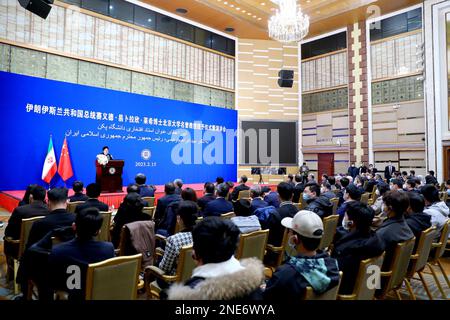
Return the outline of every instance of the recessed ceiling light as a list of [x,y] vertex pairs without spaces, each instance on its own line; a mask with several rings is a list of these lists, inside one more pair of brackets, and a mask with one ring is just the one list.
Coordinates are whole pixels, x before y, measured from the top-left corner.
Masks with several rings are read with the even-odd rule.
[[227,5],[229,3],[226,1],[222,3],[226,4],[224,5]]
[[305,1],[308,3],[309,3],[312,1],[310,0]]
[[230,4],[230,7],[233,8],[235,6],[232,4]]
[[262,18],[258,18],[258,20],[262,20]]
[[233,32],[234,30],[234,28],[230,27],[225,28],[225,31],[228,32]]
[[111,10],[114,8],[111,4],[109,7],[110,11]]
[[246,14],[250,16],[252,14],[249,12]]
[[246,11],[247,10],[242,10],[242,13],[245,13]]
[[235,9],[239,11],[240,9],[240,7],[235,7],[237,8]]
[[266,5],[263,1],[263,3],[261,3],[261,6],[265,6]]
[[254,14],[253,18],[257,18],[256,14],[255,16]]
[[183,8],[177,8],[176,11],[178,13],[185,14],[189,11],[187,9]]
[[152,22],[152,19],[148,19],[148,22]]

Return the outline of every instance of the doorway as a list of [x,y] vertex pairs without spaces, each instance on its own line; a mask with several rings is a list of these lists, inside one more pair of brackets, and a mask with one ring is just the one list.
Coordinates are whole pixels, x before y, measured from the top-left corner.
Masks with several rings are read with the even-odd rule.
[[328,176],[333,175],[334,175],[334,153],[321,153],[319,154],[318,155],[318,176],[316,180],[317,181],[319,182],[322,175],[323,174],[327,174]]

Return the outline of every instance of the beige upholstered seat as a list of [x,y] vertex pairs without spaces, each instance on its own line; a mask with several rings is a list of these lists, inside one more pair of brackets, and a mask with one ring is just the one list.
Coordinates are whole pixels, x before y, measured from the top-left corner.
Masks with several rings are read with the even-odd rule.
[[372,193],[365,192],[367,193],[362,194],[360,201],[360,202],[364,204],[368,204],[369,198],[371,194]]
[[142,255],[138,253],[137,255],[112,258],[98,263],[89,264],[87,272],[86,283],[86,300],[135,300],[137,296],[137,292],[140,272]]
[[221,214],[220,218],[223,219],[230,219],[236,216],[234,212],[229,212],[227,213]]
[[269,233],[269,230],[260,230],[253,232],[249,233],[240,235],[239,245],[237,251],[235,255],[237,259],[241,259],[255,257],[262,261],[263,261]]
[[102,225],[99,234],[94,238],[98,241],[111,241],[111,236],[110,232],[111,222],[112,211],[107,211],[109,212],[101,212],[103,219]]
[[150,216],[152,220],[154,220],[155,208],[154,206],[149,206],[151,207],[144,207],[142,210],[142,212]]
[[330,199],[330,201],[333,205],[332,214],[332,215],[336,215],[337,213],[338,206],[339,200],[338,198],[334,198]]
[[333,288],[320,295],[316,294],[312,288],[308,286],[306,289],[304,300],[336,300],[338,295],[339,290],[342,277],[342,272],[339,272],[339,283]]
[[372,300],[374,297],[376,288],[375,287],[371,289],[367,284],[369,280],[369,277],[374,273],[369,270],[374,267],[374,266],[381,269],[384,259],[384,253],[377,257],[367,259],[360,262],[358,273],[355,284],[355,286],[352,293],[348,295],[338,295],[338,300]]
[[68,202],[67,205],[67,212],[71,213],[75,213],[76,207],[81,204],[85,203],[85,201],[77,201],[73,202]]
[[324,250],[330,246],[333,241],[339,219],[339,215],[333,215],[326,217],[323,219],[323,223],[324,231],[319,247],[320,250]]
[[271,267],[276,268],[282,264],[283,260],[285,254],[289,236],[289,229],[285,228],[283,235],[282,241],[280,246],[275,246],[271,244],[267,244],[266,247],[266,253],[273,253],[277,255],[277,259],[274,264],[275,265],[270,265]]
[[244,199],[250,199],[250,190],[243,190],[239,192],[237,200]]
[[154,207],[155,205],[155,197],[142,197],[142,200],[147,202],[148,203],[148,207]]

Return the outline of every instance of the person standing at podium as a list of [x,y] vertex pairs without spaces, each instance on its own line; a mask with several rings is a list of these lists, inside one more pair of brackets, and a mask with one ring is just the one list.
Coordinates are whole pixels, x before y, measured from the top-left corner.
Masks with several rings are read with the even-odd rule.
[[102,150],[103,150],[102,153],[99,153],[105,155],[108,159],[108,161],[113,160],[113,156],[109,153],[109,148],[108,146],[104,146]]

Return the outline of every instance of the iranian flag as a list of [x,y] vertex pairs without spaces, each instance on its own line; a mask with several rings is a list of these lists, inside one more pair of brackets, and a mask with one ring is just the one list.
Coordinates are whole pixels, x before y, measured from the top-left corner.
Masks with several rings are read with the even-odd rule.
[[47,154],[44,163],[42,173],[42,180],[49,184],[52,179],[55,175],[57,171],[57,167],[55,154],[51,135],[50,138]]

